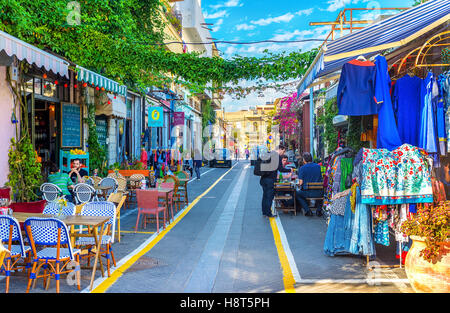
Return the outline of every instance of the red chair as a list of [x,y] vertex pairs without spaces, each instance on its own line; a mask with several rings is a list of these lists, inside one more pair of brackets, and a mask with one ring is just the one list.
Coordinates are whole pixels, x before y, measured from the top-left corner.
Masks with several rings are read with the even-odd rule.
[[159,232],[159,213],[162,212],[164,213],[164,221],[163,228],[165,228],[166,222],[166,210],[165,206],[159,206],[158,195],[158,190],[144,190],[136,189],[137,205],[138,209],[138,213],[135,230],[136,231],[138,230],[138,226],[141,213],[144,219],[144,228],[146,228],[146,224],[147,218],[145,215],[155,215],[156,217],[157,228],[157,232]]
[[[172,220],[174,219],[173,202],[173,196],[174,192],[170,192],[172,193],[169,193],[168,198],[170,204],[171,212],[171,216]],[[173,183],[161,183],[161,188],[174,189],[175,183],[171,182]],[[161,194],[164,195],[165,197],[165,194]]]

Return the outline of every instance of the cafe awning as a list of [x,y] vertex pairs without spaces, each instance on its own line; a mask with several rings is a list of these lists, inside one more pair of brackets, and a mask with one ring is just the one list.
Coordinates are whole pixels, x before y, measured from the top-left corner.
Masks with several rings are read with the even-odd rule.
[[121,85],[117,82],[94,72],[77,65],[77,80],[93,85],[100,88],[103,88],[108,91],[114,93],[121,95],[126,96],[127,90],[127,86]]
[[347,35],[341,38],[326,43],[319,52],[314,61],[298,85],[298,95],[312,85],[315,80],[340,70],[344,64],[358,56],[362,55],[367,58],[387,49],[403,46],[445,23],[449,22],[450,18],[450,1],[446,0],[431,0],[422,4],[404,11],[384,20],[377,22],[358,31]]
[[20,61],[24,60],[30,64],[35,64],[39,68],[43,68],[48,71],[51,71],[56,74],[69,78],[68,69],[69,63],[66,61],[60,58],[42,50],[15,37],[5,32],[0,31],[0,51],[4,51],[10,57],[16,56]]

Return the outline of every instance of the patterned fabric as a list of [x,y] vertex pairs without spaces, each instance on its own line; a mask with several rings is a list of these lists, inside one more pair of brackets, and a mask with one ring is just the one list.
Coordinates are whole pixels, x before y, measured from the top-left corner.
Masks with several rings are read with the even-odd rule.
[[431,179],[432,183],[433,194],[434,198],[434,202],[437,203],[444,201],[446,201],[446,195],[444,186],[442,182],[432,177]]
[[349,195],[348,193],[347,195],[333,200],[330,205],[329,208],[331,214],[344,216],[345,210],[345,208]]
[[[60,210],[60,206],[58,203],[54,202],[49,202],[45,207],[43,213],[43,214],[47,214],[52,215],[50,214],[56,215],[58,214]],[[64,215],[74,215],[76,210],[76,208],[74,204],[69,202],[67,202],[67,206],[63,207],[61,213]]]
[[[79,237],[76,242],[76,246],[81,245],[95,245],[95,239],[92,237]],[[112,239],[112,237],[108,235],[103,235],[101,244],[105,245],[110,243]]]
[[337,171],[338,165],[342,156],[337,156],[331,160],[329,170],[328,168],[327,175],[328,178],[327,183],[327,189],[325,194],[324,203],[326,205],[331,203],[330,200],[332,199],[333,195],[333,188],[335,177],[335,175]]
[[427,154],[423,150],[408,144],[405,144],[392,151],[384,149],[368,149],[364,148],[363,157],[363,167],[361,189],[362,203],[376,205],[411,203],[428,203],[433,201],[431,178],[429,165],[426,158]]
[[24,242],[22,237],[22,233],[20,229],[19,223],[14,217],[8,216],[0,216],[0,240],[5,243],[8,243],[10,238],[10,227],[12,224],[13,228],[11,239],[13,241],[18,241],[20,245],[12,245],[11,250],[12,254],[21,254],[22,257],[26,257],[26,253],[30,248],[24,246]]
[[32,249],[28,246],[24,246],[24,248],[23,249],[21,245],[11,245],[11,249],[10,251],[11,257],[19,256],[25,257],[25,255],[23,254],[25,254]]
[[389,246],[390,242],[389,239],[389,228],[388,221],[386,220],[384,221],[379,221],[376,225],[374,231],[374,239],[375,243],[381,244],[385,246]]

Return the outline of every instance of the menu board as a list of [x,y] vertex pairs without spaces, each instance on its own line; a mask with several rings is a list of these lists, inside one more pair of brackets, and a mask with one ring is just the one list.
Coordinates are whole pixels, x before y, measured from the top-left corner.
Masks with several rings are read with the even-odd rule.
[[71,103],[67,103],[61,102],[61,144],[62,148],[81,147],[82,143],[81,106],[78,104]]

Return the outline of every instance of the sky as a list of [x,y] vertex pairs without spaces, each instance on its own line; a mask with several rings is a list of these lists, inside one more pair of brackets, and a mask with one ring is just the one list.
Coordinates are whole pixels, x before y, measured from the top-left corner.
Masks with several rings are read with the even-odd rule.
[[[378,8],[411,7],[415,0],[276,0],[202,0],[201,4],[206,23],[214,23],[209,26],[212,30],[211,35],[216,40],[248,42],[266,40],[282,40],[325,39],[331,30],[331,26],[309,26],[310,22],[335,21],[339,12],[345,8]],[[248,45],[235,45],[218,43],[222,58],[229,59],[235,55],[248,56],[261,56],[263,50],[267,49],[275,53],[298,51],[306,51],[319,46],[321,42],[286,43],[279,44],[271,43]],[[272,89],[266,89],[262,98],[255,92],[242,99],[238,100],[228,95],[223,99],[222,104],[226,111],[235,111],[253,106],[260,105],[273,101],[277,98],[286,96],[289,94],[277,92]],[[371,19],[378,14],[391,14],[398,11],[370,11],[366,10],[354,15],[354,20]],[[252,86],[255,82],[247,81],[241,81],[240,86]],[[285,93],[295,92],[295,88],[286,88]]]

